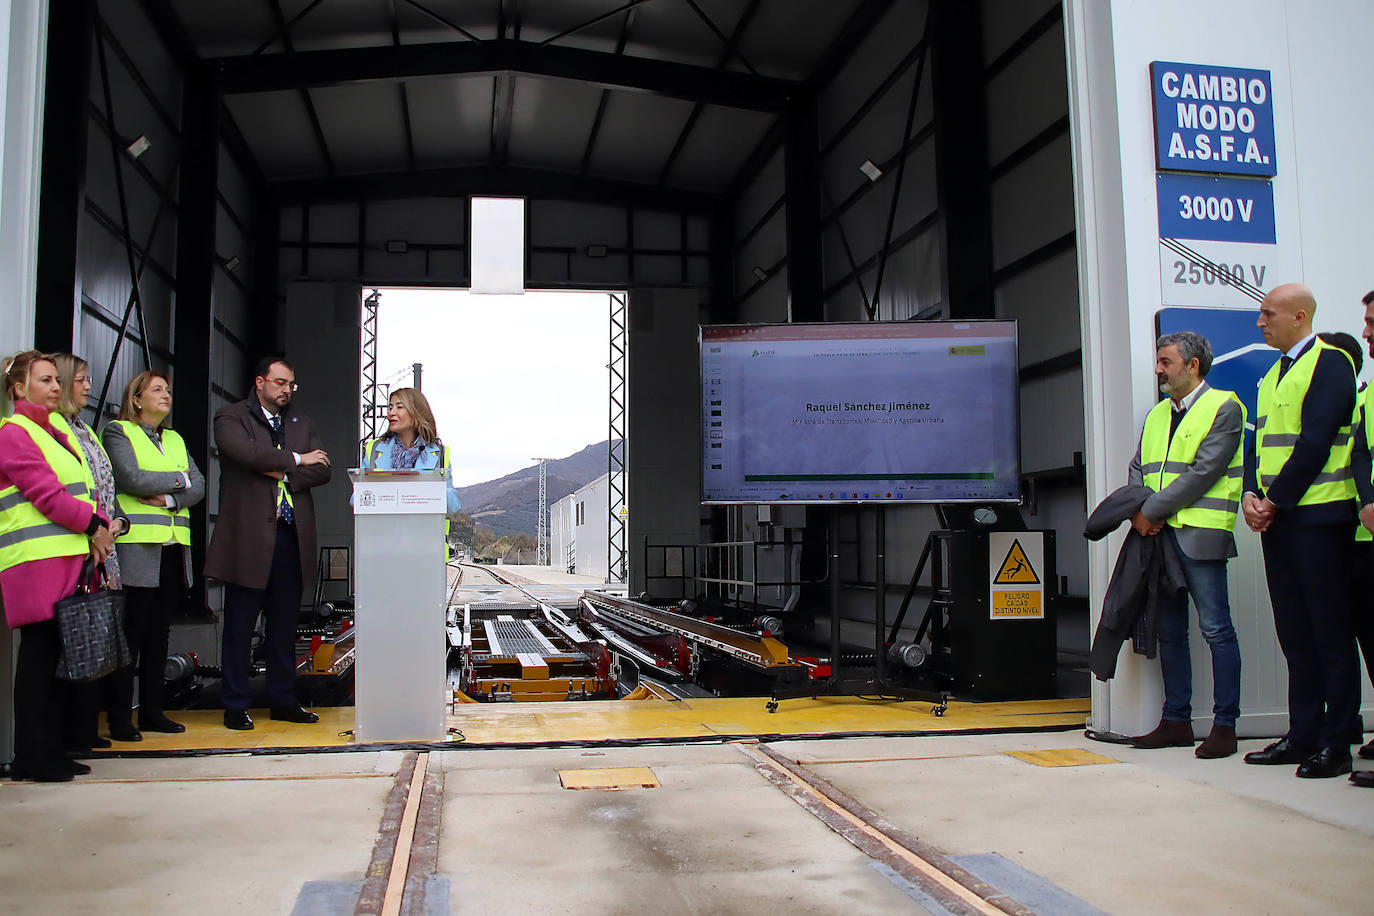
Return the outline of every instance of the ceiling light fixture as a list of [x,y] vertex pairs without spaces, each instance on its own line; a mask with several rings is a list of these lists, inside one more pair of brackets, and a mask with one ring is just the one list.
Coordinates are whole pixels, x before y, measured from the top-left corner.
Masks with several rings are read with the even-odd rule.
[[866,159],[859,168],[870,181],[875,182],[883,175],[882,170],[870,160]]
[[140,135],[127,146],[126,150],[127,154],[133,159],[137,159],[147,151],[152,145],[150,140],[144,135]]
[[385,249],[387,253],[408,253],[408,241],[395,239],[393,240],[387,240],[385,244]]
[[240,265],[241,261],[238,256],[234,255],[225,260],[223,266],[226,271],[233,271],[236,267]]
[[761,266],[755,266],[752,271],[753,275],[760,281],[766,281],[769,275],[767,270]]
[[607,246],[603,245],[587,245],[585,252],[587,257],[592,258],[605,258],[607,255]]

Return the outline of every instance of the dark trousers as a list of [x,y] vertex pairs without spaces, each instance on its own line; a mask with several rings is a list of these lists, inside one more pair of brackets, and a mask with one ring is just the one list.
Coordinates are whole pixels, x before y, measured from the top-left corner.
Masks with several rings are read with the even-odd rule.
[[57,701],[57,686],[56,669],[61,649],[60,633],[55,619],[23,625],[17,628],[20,637],[13,692],[15,723],[15,765],[30,770],[42,770],[65,757],[60,746],[59,707]]
[[1354,628],[1349,600],[1348,571],[1353,551],[1353,538],[1349,524],[1292,525],[1278,520],[1262,536],[1267,580],[1279,641],[1288,665],[1289,741],[1296,749],[1348,748],[1351,726],[1358,712],[1360,692]]
[[134,663],[114,673],[112,679],[114,696],[110,710],[111,726],[132,724],[134,676],[138,676],[140,717],[160,716],[163,712],[163,692],[171,615],[180,605],[185,589],[184,550],[180,545],[165,546],[161,551],[158,586],[154,587],[126,587],[125,632]]
[[264,612],[266,620],[264,652],[267,669],[266,686],[269,705],[290,707],[297,704],[295,693],[295,641],[302,587],[300,551],[295,527],[278,521],[272,562],[266,588],[256,589],[225,583],[223,636],[222,640],[223,704],[226,710],[245,711],[250,704],[251,642],[259,611]]
[[71,682],[59,680],[55,683],[61,719],[60,730],[62,744],[68,751],[88,751],[99,737],[98,720],[102,694],[116,675],[112,674],[93,682]]
[[1374,680],[1374,542],[1357,542],[1354,547],[1355,555],[1350,567],[1351,577],[1351,610],[1358,644],[1370,677]]

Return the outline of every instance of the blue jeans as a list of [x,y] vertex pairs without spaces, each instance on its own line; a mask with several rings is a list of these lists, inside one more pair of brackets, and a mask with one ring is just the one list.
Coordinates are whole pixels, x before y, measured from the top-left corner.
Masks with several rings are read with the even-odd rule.
[[1179,549],[1174,529],[1167,526],[1159,536],[1168,538],[1178,555],[1185,575],[1188,593],[1175,600],[1160,598],[1158,627],[1159,649],[1164,686],[1163,720],[1191,721],[1192,672],[1188,637],[1189,631],[1188,594],[1197,608],[1201,633],[1211,649],[1214,689],[1214,725],[1234,727],[1240,712],[1241,659],[1237,637],[1230,617],[1225,560],[1200,560],[1190,558]]

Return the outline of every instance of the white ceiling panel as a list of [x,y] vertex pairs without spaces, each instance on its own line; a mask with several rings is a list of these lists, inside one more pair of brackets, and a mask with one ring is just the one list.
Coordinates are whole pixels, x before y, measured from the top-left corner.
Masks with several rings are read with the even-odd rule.
[[508,157],[509,164],[575,173],[579,168],[602,92],[599,87],[574,81],[519,78],[516,82]]
[[293,90],[230,96],[225,99],[230,113],[268,180],[291,179],[323,174],[324,164],[300,92]]
[[340,174],[405,170],[408,165],[404,122],[401,109],[399,83],[364,83],[312,89],[310,93],[324,134],[327,140],[336,172]]
[[707,106],[702,112],[668,175],[668,185],[713,190],[723,188],[734,176],[771,126],[773,118],[767,115],[735,109]]
[[621,178],[632,181],[657,181],[663,164],[692,108],[693,103],[632,92],[611,92],[591,161],[591,172],[599,176]]
[[494,78],[487,76],[411,80],[407,82],[412,127],[418,168],[484,164],[489,156],[493,85]]

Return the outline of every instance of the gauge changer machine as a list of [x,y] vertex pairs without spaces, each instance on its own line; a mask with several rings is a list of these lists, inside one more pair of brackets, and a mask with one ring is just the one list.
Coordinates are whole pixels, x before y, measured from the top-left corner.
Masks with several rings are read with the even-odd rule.
[[445,733],[446,641],[445,626],[446,562],[444,523],[446,508],[444,471],[378,471],[350,469],[353,484],[356,602],[356,740],[361,743],[443,740]]

